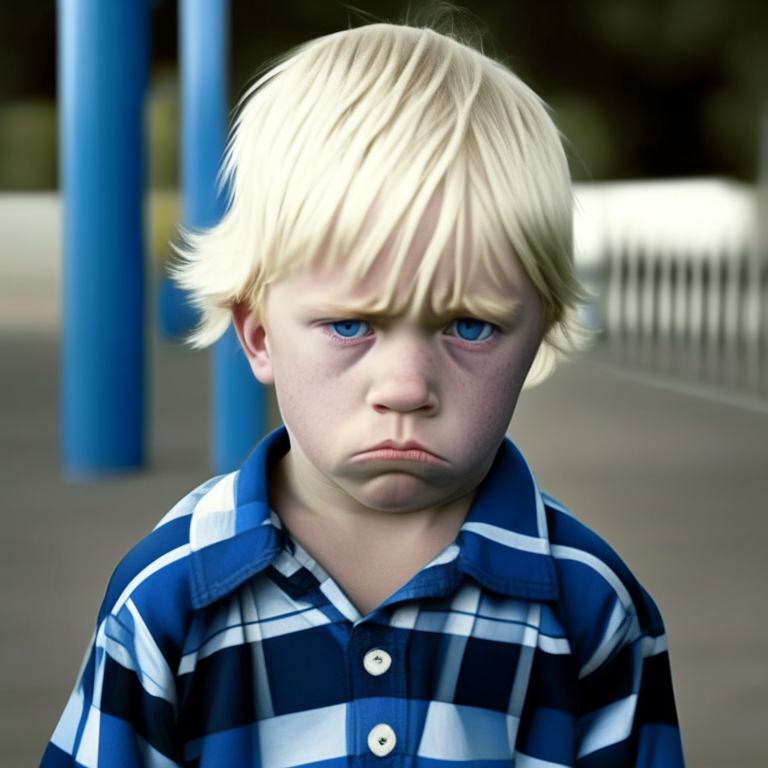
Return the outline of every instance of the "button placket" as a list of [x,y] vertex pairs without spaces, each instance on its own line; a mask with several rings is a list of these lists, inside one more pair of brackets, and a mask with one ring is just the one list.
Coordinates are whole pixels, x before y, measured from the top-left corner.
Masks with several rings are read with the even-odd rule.
[[347,658],[351,687],[351,715],[348,736],[351,754],[367,754],[370,760],[388,757],[390,761],[398,754],[400,747],[407,739],[408,728],[401,701],[406,697],[406,688],[400,665],[402,658],[401,638],[389,628],[363,621],[353,629],[347,649]]

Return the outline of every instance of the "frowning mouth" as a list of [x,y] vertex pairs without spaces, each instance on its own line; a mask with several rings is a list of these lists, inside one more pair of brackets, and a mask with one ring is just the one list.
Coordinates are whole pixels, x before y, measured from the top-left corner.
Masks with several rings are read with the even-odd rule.
[[429,464],[443,464],[444,460],[414,441],[399,443],[390,439],[360,453],[354,457],[354,461],[400,461],[417,462]]

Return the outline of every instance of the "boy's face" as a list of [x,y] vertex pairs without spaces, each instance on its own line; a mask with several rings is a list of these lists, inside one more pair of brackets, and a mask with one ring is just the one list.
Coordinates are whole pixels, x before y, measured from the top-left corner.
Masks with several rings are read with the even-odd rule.
[[[280,409],[291,439],[292,476],[312,490],[346,505],[352,500],[365,508],[395,512],[413,511],[448,503],[473,491],[486,475],[509,425],[520,391],[543,334],[542,301],[515,255],[509,252],[515,266],[510,277],[498,281],[483,273],[468,283],[466,293],[510,307],[508,316],[491,324],[465,313],[438,316],[429,308],[408,307],[406,314],[369,316],[364,297],[374,295],[382,277],[375,269],[362,281],[347,281],[343,274],[303,270],[269,287],[264,324],[242,306],[234,308],[234,321],[255,375],[263,384],[275,383]],[[454,275],[446,259],[432,283],[433,298],[449,289]]]

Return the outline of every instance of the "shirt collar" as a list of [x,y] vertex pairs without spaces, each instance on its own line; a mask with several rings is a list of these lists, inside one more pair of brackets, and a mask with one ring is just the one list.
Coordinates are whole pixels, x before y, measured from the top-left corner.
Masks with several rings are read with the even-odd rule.
[[[558,592],[554,561],[551,555],[543,502],[537,485],[521,454],[509,440],[505,439],[487,476],[479,488],[471,509],[457,539],[460,550],[454,566],[491,590],[515,597],[537,600],[556,600]],[[221,598],[270,565],[282,550],[284,539],[279,520],[270,510],[267,491],[269,470],[289,448],[288,432],[282,427],[265,437],[239,471],[222,477],[199,501],[192,515],[190,527],[192,604],[196,609],[202,608]]]
[[532,600],[553,601],[558,598],[558,585],[555,563],[551,553],[544,503],[535,479],[519,451],[509,439],[505,438],[500,447],[490,471],[479,487],[468,516],[456,539],[460,549],[457,561],[460,570],[472,576],[489,589],[509,596]]

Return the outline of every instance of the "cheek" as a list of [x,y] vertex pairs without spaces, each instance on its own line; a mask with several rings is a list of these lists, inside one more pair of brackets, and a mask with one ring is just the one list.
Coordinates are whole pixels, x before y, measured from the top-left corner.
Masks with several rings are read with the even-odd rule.
[[328,447],[331,439],[349,414],[351,407],[351,394],[345,380],[336,371],[329,369],[327,363],[299,348],[289,358],[276,361],[275,368],[276,393],[282,417],[288,429],[301,443],[304,450],[322,450]]
[[476,381],[463,398],[462,416],[465,436],[469,443],[480,446],[488,440],[500,439],[506,431],[513,412],[517,394],[517,387],[511,386],[509,381],[502,378],[489,377],[482,381]]
[[478,450],[487,442],[500,441],[508,429],[530,362],[530,354],[527,350],[525,355],[508,354],[486,366],[482,365],[474,367],[470,376],[462,376],[460,380],[455,382],[456,408],[462,423],[462,433],[467,441]]

